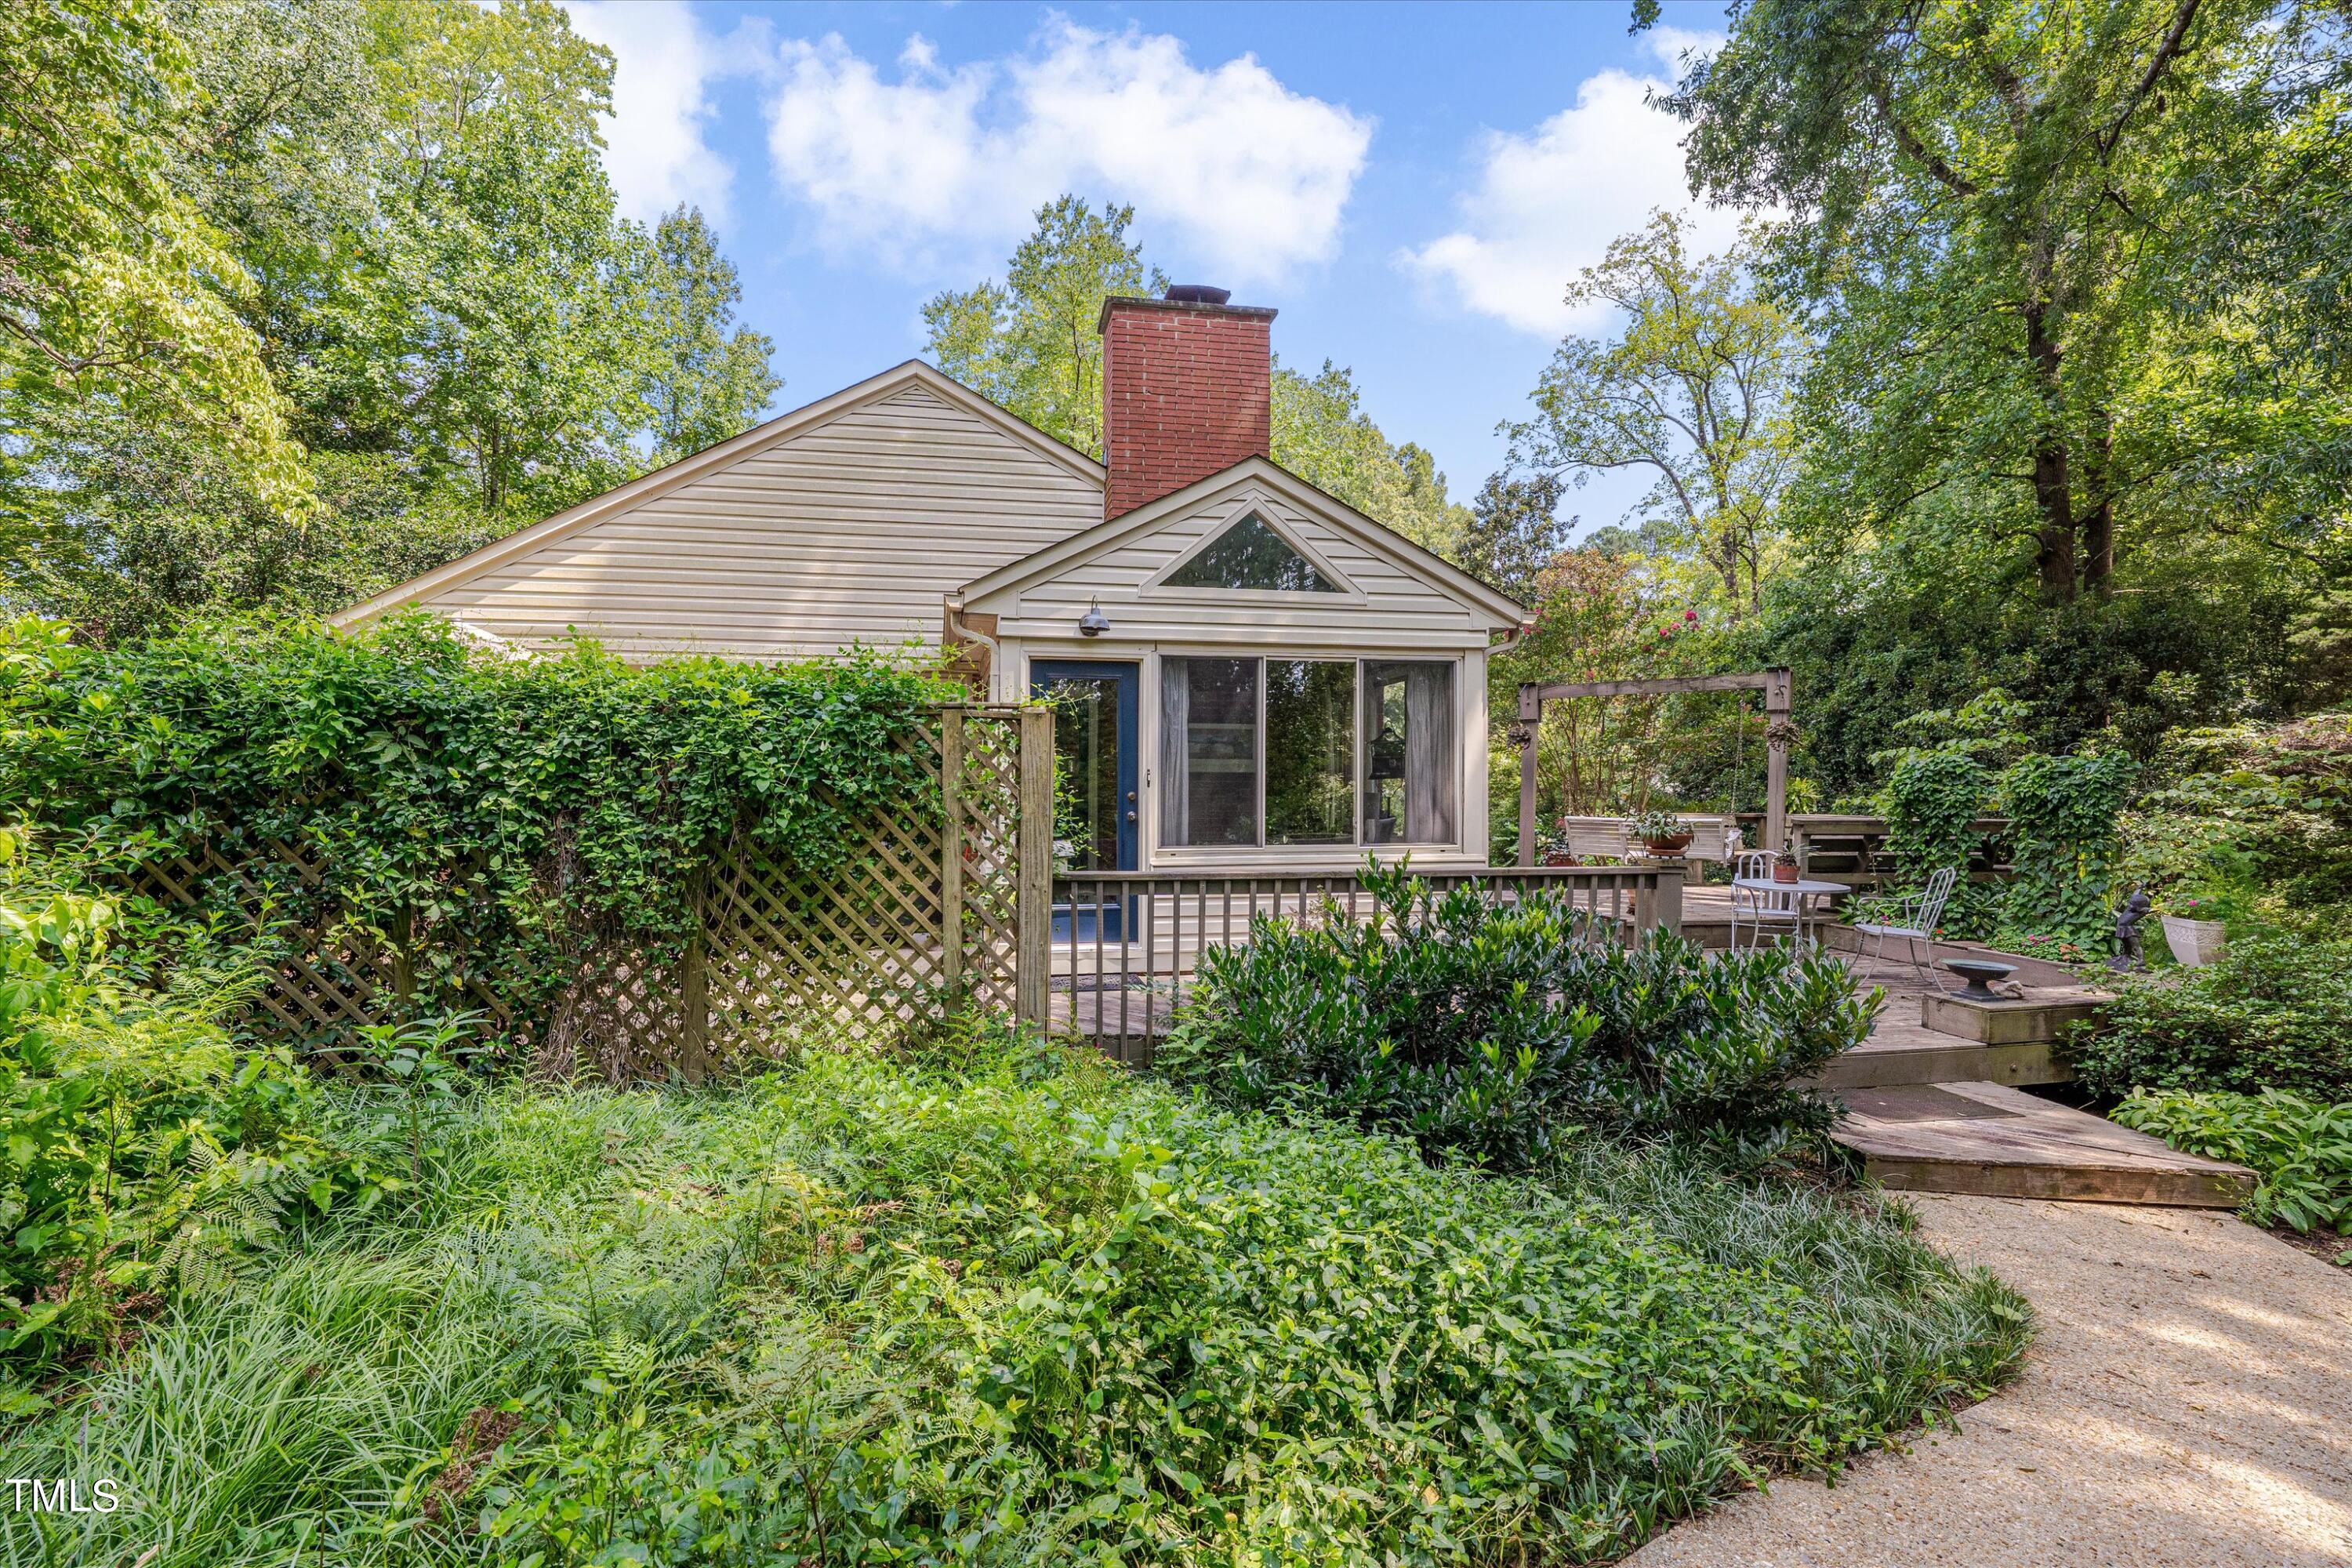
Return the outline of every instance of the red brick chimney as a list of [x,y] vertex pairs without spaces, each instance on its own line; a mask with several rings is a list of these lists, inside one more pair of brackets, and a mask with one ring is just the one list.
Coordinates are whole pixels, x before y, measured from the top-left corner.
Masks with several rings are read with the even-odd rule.
[[1164,298],[1112,297],[1105,300],[1097,325],[1103,338],[1104,446],[1108,476],[1104,502],[1104,519],[1116,518],[1251,457],[1270,457],[1270,327],[1276,310],[1229,305],[1227,291],[1196,285],[1171,286]]

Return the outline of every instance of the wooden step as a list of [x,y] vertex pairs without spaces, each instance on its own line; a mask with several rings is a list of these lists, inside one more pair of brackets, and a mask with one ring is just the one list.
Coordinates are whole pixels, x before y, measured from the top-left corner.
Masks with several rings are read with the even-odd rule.
[[1851,1112],[1832,1135],[1836,1142],[1861,1155],[1866,1173],[1889,1189],[2041,1199],[2234,1208],[2252,1195],[2256,1177],[2245,1167],[2176,1152],[2154,1138],[1991,1081],[1860,1089],[1841,1094]]
[[1882,1021],[1863,1044],[1833,1059],[1810,1084],[1813,1087],[1837,1090],[1914,1085],[1981,1081],[2008,1085],[2047,1084],[2072,1080],[2073,1069],[2056,1057],[2052,1043],[2046,1040],[1995,1045],[1959,1038],[1914,1024]]
[[2062,991],[2039,987],[2025,998],[1981,1000],[1949,994],[1921,996],[1919,1023],[1928,1030],[1988,1046],[2055,1042],[2072,1026],[2097,1021],[2108,998],[2076,987]]

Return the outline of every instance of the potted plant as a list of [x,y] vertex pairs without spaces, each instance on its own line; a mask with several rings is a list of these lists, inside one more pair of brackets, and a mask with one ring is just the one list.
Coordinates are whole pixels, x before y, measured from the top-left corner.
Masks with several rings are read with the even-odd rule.
[[1801,880],[1801,868],[1794,852],[1786,846],[1776,854],[1772,866],[1772,879],[1776,883],[1793,884]]
[[2210,965],[2221,958],[2226,943],[2226,923],[2221,917],[2220,900],[2210,897],[2183,894],[2168,898],[2159,916],[2167,944],[2176,962],[2188,968]]
[[1641,843],[1651,856],[1663,858],[1677,857],[1688,847],[1696,835],[1675,812],[1654,809],[1644,811],[1629,819],[1629,836]]
[[1538,844],[1541,864],[1548,867],[1570,867],[1580,864],[1579,858],[1570,847],[1565,821],[1560,821],[1538,830]]

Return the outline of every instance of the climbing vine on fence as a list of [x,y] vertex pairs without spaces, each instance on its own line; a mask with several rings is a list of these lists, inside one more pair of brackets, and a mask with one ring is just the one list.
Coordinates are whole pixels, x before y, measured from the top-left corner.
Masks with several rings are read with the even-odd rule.
[[2078,942],[2095,951],[2105,951],[2112,915],[2111,890],[2120,845],[2118,821],[2137,771],[2130,757],[2119,752],[2098,755],[2030,755],[2011,765],[2001,776],[2001,793],[2010,820],[2014,876],[2003,894],[2000,916],[2006,930]]
[[[693,879],[731,832],[753,833],[770,855],[818,872],[839,867],[876,815],[925,808],[930,767],[902,742],[926,705],[952,694],[929,670],[877,655],[772,667],[693,658],[634,668],[587,644],[545,658],[501,658],[473,647],[444,623],[419,615],[351,636],[308,625],[227,624],[111,649],[76,647],[57,623],[21,619],[0,633],[0,811],[41,821],[99,863],[124,868],[205,847],[251,868],[264,898],[222,886],[194,924],[148,910],[152,945],[296,919],[331,901],[347,930],[379,940],[395,931],[429,961],[467,952],[496,965],[499,989],[526,1009],[560,991],[599,940],[675,945],[694,923]],[[422,973],[416,984],[423,1005],[453,977]],[[263,852],[274,842],[296,849],[296,862]]]

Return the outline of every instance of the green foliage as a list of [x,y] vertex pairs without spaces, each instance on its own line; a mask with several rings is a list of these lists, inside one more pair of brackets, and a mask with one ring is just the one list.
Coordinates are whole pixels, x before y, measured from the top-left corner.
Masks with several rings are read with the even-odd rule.
[[1592,473],[1635,468],[1654,477],[1635,510],[1659,555],[1693,557],[1711,579],[1702,584],[1734,621],[1760,608],[1762,583],[1778,548],[1777,504],[1797,465],[1784,405],[1802,366],[1805,342],[1790,313],[1762,295],[1750,273],[1752,252],[1744,246],[1715,258],[1691,256],[1683,218],[1661,210],[1641,229],[1615,239],[1601,263],[1584,269],[1567,289],[1570,305],[1604,310],[1623,323],[1614,342],[1573,334],[1563,340],[1532,395],[1536,417],[1509,426],[1511,468],[1584,482]]
[[264,368],[263,346],[241,315],[256,282],[232,246],[179,185],[169,150],[184,130],[193,67],[166,8],[142,0],[41,0],[0,11],[0,499],[23,500],[35,516],[47,510],[21,448],[29,432],[83,405],[182,427],[190,441],[278,506],[301,510],[309,500],[298,447],[288,438],[289,407]]
[[[12,728],[0,740],[0,803],[56,826],[111,863],[140,862],[207,841],[230,860],[247,858],[268,902],[257,914],[234,878],[205,879],[205,911],[224,933],[266,940],[277,923],[320,921],[325,934],[379,940],[404,931],[424,957],[412,1003],[420,1016],[467,1005],[468,973],[529,1014],[560,990],[602,940],[677,940],[691,924],[693,880],[730,833],[745,832],[786,863],[823,872],[846,865],[859,822],[919,809],[928,772],[899,742],[944,688],[922,669],[871,655],[782,667],[688,658],[632,668],[585,644],[552,658],[510,659],[476,652],[446,623],[419,615],[350,636],[308,626],[228,626],[93,653],[67,645],[52,623],[21,622],[0,636],[0,701]],[[298,847],[326,871],[314,885],[267,851],[272,839]]]
[[2129,756],[2112,752],[2099,755],[2027,756],[2011,764],[2001,775],[2000,795],[2010,821],[2009,838],[2014,874],[2002,894],[1999,916],[2008,931],[2072,942],[2095,953],[2109,944],[2115,871],[2120,848],[2118,820],[2137,770]]
[[[2339,132],[2346,61],[2333,6],[2256,0],[2095,0],[1959,6],[1759,0],[1740,9],[1727,47],[1694,65],[1668,105],[1689,120],[1693,184],[1718,200],[1781,206],[1792,215],[1776,234],[1779,280],[1808,307],[1823,337],[1804,401],[1810,468],[1794,509],[1826,538],[1954,524],[2021,570],[2052,603],[2105,593],[2134,551],[2155,557],[2252,531],[2303,549],[2346,505],[2342,361],[2252,324],[2342,316],[2340,292],[2311,286],[2309,243],[2335,226],[2324,205],[2352,163]],[[2273,172],[2298,159],[2315,184],[2300,187]],[[2248,230],[2295,237],[2277,246],[2232,243]]]
[[21,829],[0,830],[0,1362],[42,1365],[103,1348],[122,1332],[125,1316],[156,1310],[170,1297],[218,1291],[305,1199],[325,1209],[340,1190],[373,1203],[397,1183],[339,1154],[315,1135],[318,1089],[285,1047],[236,1050],[215,1020],[236,989],[220,977],[190,971],[164,993],[136,986],[110,952],[117,910],[28,848]]
[[1587,1127],[1645,1135],[1694,1129],[1766,1148],[1829,1125],[1831,1106],[1789,1086],[1865,1037],[1880,998],[1853,995],[1842,965],[1785,950],[1713,956],[1668,933],[1623,948],[1559,897],[1537,892],[1503,906],[1467,888],[1439,895],[1400,868],[1364,873],[1375,909],[1360,922],[1329,910],[1317,926],[1262,917],[1246,944],[1203,952],[1194,998],[1158,1059],[1163,1070],[1238,1106],[1304,1108],[1409,1134],[1429,1152],[1459,1152],[1499,1169],[1528,1169]]
[[[425,1212],[326,1222],[233,1300],[157,1327],[52,1415],[7,1434],[12,1460],[29,1473],[122,1476],[140,1509],[40,1521],[64,1561],[126,1561],[173,1521],[152,1568],[252,1568],[286,1562],[724,1564],[801,1561],[1308,1563],[1606,1559],[1752,1475],[1836,1460],[1999,1380],[2018,1352],[2026,1315],[2015,1296],[1936,1257],[1885,1205],[1726,1182],[1704,1163],[1592,1149],[1541,1183],[1430,1169],[1403,1143],[1210,1108],[1096,1059],[981,1032],[921,1062],[812,1054],[780,1076],[718,1094],[488,1091],[457,1110],[450,1161]],[[23,1515],[0,1520],[12,1549],[30,1549]]]
[[2250,932],[2235,937],[2218,963],[2123,983],[2096,1029],[2077,1032],[2065,1047],[2080,1079],[2094,1092],[2117,1096],[2136,1088],[2168,1090],[2256,1092],[2269,1088],[2329,1101],[2352,1100],[2352,942],[2305,939],[2283,932]]
[[2352,901],[2352,718],[2324,712],[2296,721],[2184,731],[2168,737],[2154,765],[2155,779],[2126,819],[2126,875],[2166,904],[2190,896],[2240,908],[2260,900],[2264,916],[2316,931],[2340,926],[2340,915]]
[[1888,832],[1885,851],[1906,886],[1920,886],[1937,868],[1950,868],[1964,876],[1981,838],[1974,825],[1984,812],[1991,781],[1975,757],[1960,751],[1932,751],[1909,754],[1893,767],[1881,800]]
[[2284,1224],[2302,1233],[2322,1225],[2339,1231],[2352,1230],[2352,1103],[2321,1103],[2273,1089],[2257,1094],[2137,1091],[2109,1113],[2116,1121],[2156,1135],[2183,1152],[2248,1165],[2261,1180],[2246,1208],[2247,1216],[2261,1225]]
[[[0,513],[20,525],[0,539],[13,597],[110,637],[131,637],[219,605],[334,609],[750,423],[773,391],[767,339],[731,323],[738,284],[698,213],[672,213],[652,233],[617,217],[598,132],[614,63],[544,0],[483,7],[453,0],[166,0],[159,6],[89,6],[84,42],[123,79],[56,76],[69,105],[44,154],[21,163],[46,191],[70,191],[136,175],[110,222],[139,229],[141,267],[163,274],[173,318],[158,323],[133,279],[91,275],[110,289],[78,331],[100,331],[130,368],[78,372],[50,394],[15,375],[0,405]],[[41,5],[11,10],[35,23],[80,17],[85,7]],[[37,291],[26,299],[58,328],[84,320]]]

